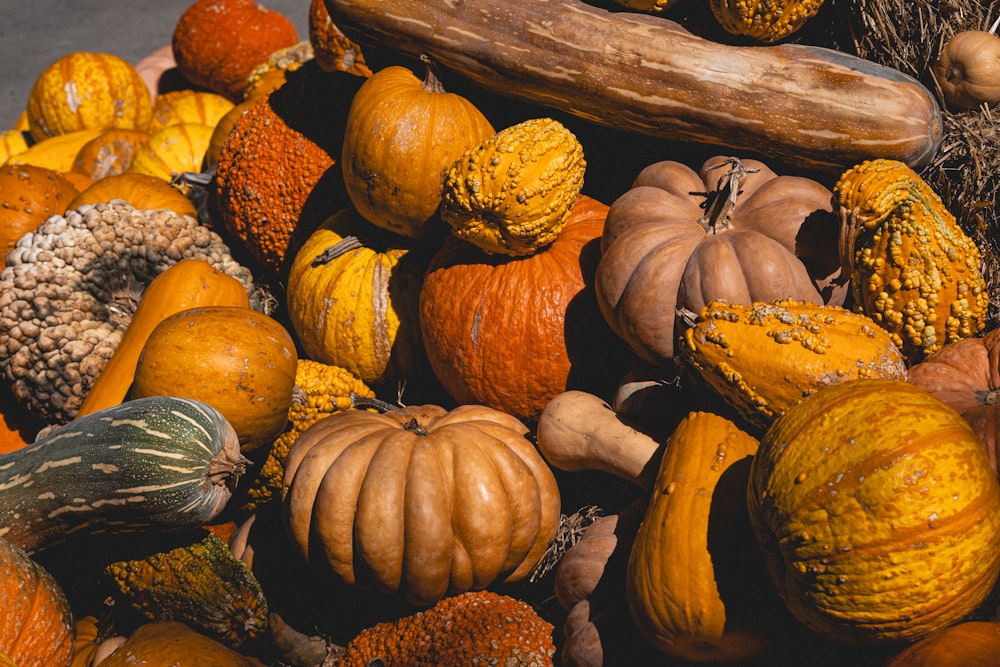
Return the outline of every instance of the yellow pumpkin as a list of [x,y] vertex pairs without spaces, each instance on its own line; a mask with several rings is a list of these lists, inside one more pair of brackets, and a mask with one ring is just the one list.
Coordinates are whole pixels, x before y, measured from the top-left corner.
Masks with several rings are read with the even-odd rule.
[[193,202],[177,188],[160,178],[146,174],[128,172],[106,176],[97,180],[76,195],[67,208],[74,209],[86,204],[106,203],[116,199],[124,200],[134,208],[140,210],[168,209],[182,215],[187,215],[197,219],[198,215],[197,210]]
[[221,95],[208,91],[183,89],[161,94],[156,97],[153,104],[152,117],[146,130],[152,134],[172,125],[183,123],[195,123],[214,127],[225,114],[234,107],[234,103]]
[[8,164],[30,164],[63,173],[72,171],[77,156],[83,147],[102,133],[101,129],[85,129],[69,132],[37,141],[26,149],[9,158]]
[[129,168],[129,172],[152,175],[169,182],[179,174],[186,172],[200,172],[204,157],[212,137],[214,127],[199,123],[180,123],[163,128],[156,132],[141,146]]

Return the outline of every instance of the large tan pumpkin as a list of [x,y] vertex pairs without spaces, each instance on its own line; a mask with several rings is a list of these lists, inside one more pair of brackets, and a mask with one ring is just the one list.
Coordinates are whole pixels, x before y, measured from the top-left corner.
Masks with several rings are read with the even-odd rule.
[[334,414],[308,427],[293,444],[285,463],[283,514],[289,536],[311,566],[352,585],[375,587],[417,605],[431,605],[446,595],[484,588],[490,584],[523,580],[548,547],[560,520],[560,494],[553,474],[527,437],[528,429],[513,416],[484,406],[464,405],[450,411],[435,405],[409,406],[383,413],[355,410]]

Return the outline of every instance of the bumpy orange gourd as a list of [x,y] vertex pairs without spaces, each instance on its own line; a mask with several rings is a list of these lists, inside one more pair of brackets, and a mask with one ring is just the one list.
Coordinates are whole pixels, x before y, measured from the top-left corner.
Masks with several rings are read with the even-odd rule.
[[345,368],[365,382],[384,387],[409,379],[427,367],[420,329],[419,298],[422,280],[430,259],[430,253],[404,238],[373,226],[350,207],[333,215],[311,234],[296,254],[288,275],[286,294],[288,316],[300,344],[310,358]]
[[79,193],[71,200],[69,208],[75,209],[85,204],[107,203],[117,198],[126,201],[134,208],[140,210],[168,209],[182,215],[187,215],[197,219],[198,215],[197,210],[193,202],[177,188],[157,176],[132,172],[127,172],[103,177],[95,181]]
[[647,508],[631,548],[626,579],[628,607],[638,629],[657,650],[691,662],[747,662],[759,657],[771,642],[769,625],[771,594],[766,568],[754,543],[751,525],[747,514],[745,490],[750,464],[759,442],[726,418],[707,412],[692,412],[681,422],[668,441]]
[[423,237],[433,233],[440,222],[436,215],[442,199],[442,190],[448,169],[466,151],[495,134],[493,126],[474,104],[461,95],[446,92],[428,62],[423,81],[405,67],[395,65],[383,68],[367,79],[353,98],[345,127],[341,162],[347,192],[354,207],[374,225],[408,237]]
[[981,254],[975,243],[961,228],[938,194],[914,171],[898,160],[876,159],[861,163],[844,172],[834,187],[834,204],[841,219],[841,255],[843,276],[849,277],[855,309],[866,314],[889,332],[910,363],[916,363],[948,343],[978,334],[985,326],[989,300],[987,288],[981,270]]
[[3,575],[0,591],[0,609],[4,610],[0,618],[0,654],[7,655],[18,667],[66,667],[71,663],[73,655],[74,625],[70,605],[62,589],[49,572],[31,558],[20,548],[0,537],[0,571]]
[[298,357],[293,339],[284,326],[272,318],[249,308],[238,306],[203,306],[180,311],[165,318],[150,332],[137,362],[130,398],[164,395],[184,397],[202,401],[217,409],[231,423],[239,438],[241,449],[246,452],[270,444],[286,425]]
[[27,112],[31,135],[37,141],[54,136],[86,129],[100,130],[112,127],[144,129],[151,119],[152,102],[149,90],[134,66],[118,56],[110,53],[74,52],[61,57],[46,68],[37,78],[28,99]]
[[78,193],[74,185],[57,172],[46,168],[33,165],[7,165],[0,168],[0,268],[3,264],[3,259],[21,237],[50,216],[64,213],[72,200]]
[[713,14],[720,24],[726,31],[735,35],[747,36],[766,43],[772,43],[783,39],[798,31],[803,25],[817,13],[823,4],[823,0],[711,0],[710,5]]
[[324,0],[311,0],[308,16],[308,24],[309,40],[319,66],[325,71],[343,71],[365,77],[371,76],[372,72],[366,63],[360,46],[346,37],[331,19]]
[[608,206],[590,197],[580,196],[564,229],[552,244],[527,257],[488,254],[469,243],[450,235],[434,256],[424,278],[420,296],[420,327],[429,363],[441,385],[457,403],[479,403],[513,414],[526,421],[535,422],[550,399],[571,387],[594,389],[613,381],[605,374],[616,373],[614,359],[624,359],[618,340],[602,320],[591,287],[599,250],[599,241]]
[[298,43],[298,37],[294,24],[284,15],[252,0],[195,0],[181,15],[174,29],[172,40],[173,51],[179,71],[192,82],[221,95],[236,103],[242,100],[248,77],[255,66],[266,60],[271,53]]
[[378,414],[357,409],[335,414],[313,424],[298,437],[286,460],[282,506],[287,533],[305,560],[313,567],[353,586],[368,586],[399,596],[414,605],[428,606],[447,595],[485,588],[491,584],[523,580],[546,550],[560,520],[560,494],[554,476],[529,439],[526,426],[511,415],[483,406],[463,405],[449,411],[437,405],[408,406]]
[[861,379],[830,386],[802,400],[777,419],[762,439],[751,466],[748,501],[757,540],[767,557],[771,578],[792,614],[808,627],[838,642],[854,645],[915,641],[961,620],[987,598],[1000,569],[1000,485],[980,442],[959,414],[925,390],[903,381]]
[[677,361],[694,381],[702,383],[725,400],[753,428],[764,430],[781,414],[804,397],[832,384],[860,378],[906,379],[906,367],[904,358],[887,333],[867,317],[843,308],[790,300],[748,305],[711,301],[698,313],[684,312]]
[[632,188],[612,203],[601,242],[602,254],[595,279],[596,294],[605,319],[641,359],[664,366],[674,357],[675,312],[679,306],[697,312],[713,298],[741,304],[789,298],[815,303],[836,302],[836,293],[826,291],[826,281],[840,269],[836,248],[838,224],[831,211],[831,191],[818,182],[801,176],[779,175],[759,161],[716,156],[708,159],[697,172],[676,160],[650,164],[639,173]]
[[77,153],[72,166],[73,171],[81,173],[95,180],[111,175],[125,173],[142,144],[150,138],[149,131],[125,128],[109,128],[83,145]]

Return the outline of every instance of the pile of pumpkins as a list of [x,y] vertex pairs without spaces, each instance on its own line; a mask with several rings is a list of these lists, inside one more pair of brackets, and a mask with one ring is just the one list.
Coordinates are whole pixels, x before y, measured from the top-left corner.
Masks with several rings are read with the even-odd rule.
[[[70,52],[40,74],[17,126],[0,135],[0,412],[0,610],[0,665],[511,665],[726,664],[993,665],[1000,650],[995,584],[1000,573],[1000,495],[996,438],[1000,345],[980,251],[918,172],[941,146],[936,98],[904,75],[816,49],[809,68],[850,68],[884,126],[856,124],[850,86],[829,88],[824,133],[816,129],[789,83],[768,92],[787,133],[754,139],[755,123],[719,118],[664,81],[665,100],[592,89],[586,77],[629,66],[569,48],[572,41],[630,40],[638,54],[659,30],[689,42],[663,59],[751,52],[695,38],[661,14],[668,3],[621,0],[614,11],[583,4],[467,2],[469,14],[417,2],[394,13],[375,0],[312,0],[306,41],[286,18],[250,0],[195,0],[178,20],[172,44],[134,65],[110,53]],[[715,1],[711,11],[725,31],[766,44],[781,42],[815,14],[821,3],[800,3],[781,20]],[[974,69],[955,43],[938,68],[949,104],[996,104]],[[488,53],[448,36],[483,34],[485,16],[496,36]],[[548,62],[526,64],[548,40],[568,45]],[[657,104],[685,117],[658,137]],[[778,44],[755,52],[773,64],[789,57]],[[907,121],[887,111],[903,99]]]

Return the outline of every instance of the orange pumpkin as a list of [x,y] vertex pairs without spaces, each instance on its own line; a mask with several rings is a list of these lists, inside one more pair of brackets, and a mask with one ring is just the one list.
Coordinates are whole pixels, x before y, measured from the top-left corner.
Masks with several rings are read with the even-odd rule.
[[64,213],[78,192],[73,184],[56,171],[33,165],[10,165],[0,168],[0,261],[9,252],[23,235],[35,229],[37,225],[52,215]]
[[964,667],[995,667],[1000,659],[1000,623],[987,621],[966,621],[941,630],[908,647],[891,657],[884,667],[953,667],[957,665]]
[[180,214],[197,218],[197,210],[193,202],[179,190],[161,178],[151,175],[132,172],[106,176],[98,180],[75,196],[70,203],[68,208],[75,209],[85,204],[107,203],[117,198],[126,201],[135,209],[146,210],[168,209]]
[[140,146],[151,137],[148,131],[124,128],[110,128],[82,146],[74,159],[73,171],[86,175],[92,179],[100,179],[106,176],[124,173],[131,164]]

